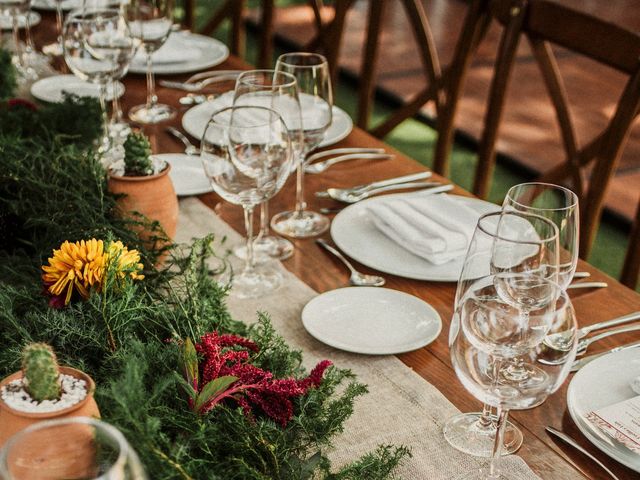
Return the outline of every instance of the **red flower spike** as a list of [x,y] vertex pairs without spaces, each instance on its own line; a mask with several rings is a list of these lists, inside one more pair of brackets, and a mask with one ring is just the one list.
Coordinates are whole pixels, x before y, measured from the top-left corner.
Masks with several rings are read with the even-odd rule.
[[[300,380],[292,379],[274,379],[272,373],[250,364],[250,352],[259,352],[259,347],[251,340],[234,335],[219,335],[216,331],[203,336],[195,348],[201,359],[199,363],[200,385],[205,385],[218,378],[229,376],[238,378],[229,387],[201,405],[197,413],[205,414],[224,400],[233,400],[242,408],[245,415],[252,419],[256,408],[284,427],[293,417],[293,399],[305,395],[309,389],[318,387],[321,383],[324,372],[332,363],[327,360],[320,362],[312,371],[308,377]],[[195,408],[194,402],[190,402],[190,407]]]

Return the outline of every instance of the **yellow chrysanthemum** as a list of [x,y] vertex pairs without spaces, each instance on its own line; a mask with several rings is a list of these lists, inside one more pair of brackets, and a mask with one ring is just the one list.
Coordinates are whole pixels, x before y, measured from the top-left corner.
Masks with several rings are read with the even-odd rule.
[[104,251],[104,244],[102,240],[91,239],[87,241],[83,240],[78,242],[72,243],[65,241],[58,250],[53,250],[53,257],[49,258],[49,264],[42,267],[44,273],[42,279],[48,287],[48,292],[55,296],[64,296],[65,305],[70,302],[74,289],[85,299],[89,297],[90,289],[95,286],[100,287],[104,275],[107,258]]
[[115,270],[120,278],[124,278],[128,275],[134,280],[143,280],[145,276],[139,273],[143,268],[143,266],[140,262],[140,253],[136,250],[130,250],[119,241],[114,241],[109,246],[107,255],[109,259],[114,259],[117,263]]

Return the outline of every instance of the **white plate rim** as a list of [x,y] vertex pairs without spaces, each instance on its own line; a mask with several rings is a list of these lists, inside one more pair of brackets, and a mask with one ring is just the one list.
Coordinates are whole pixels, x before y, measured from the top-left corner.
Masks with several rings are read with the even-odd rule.
[[[37,12],[31,10],[29,13],[29,24],[30,28],[31,28],[37,25],[41,22],[41,15]],[[8,26],[4,26],[0,27],[0,31],[8,31],[12,30],[11,21]],[[23,20],[19,20],[18,25],[18,29],[24,29],[26,26],[26,22]],[[24,15],[20,16],[24,18]]]
[[[400,198],[415,195],[420,195],[420,191],[410,193],[402,193],[373,197],[348,206],[338,213],[331,223],[330,232],[332,239],[341,250],[349,256],[363,265],[381,272],[416,280],[439,282],[457,282],[459,278],[459,271],[455,275],[437,276],[429,274],[416,273],[415,270],[407,269],[402,266],[398,268],[390,267],[386,265],[381,266],[380,264],[365,257],[361,256],[361,250],[352,247],[349,243],[344,241],[344,237],[337,233],[340,227],[342,222],[356,211],[373,202],[381,201],[381,199]],[[468,197],[456,195],[450,195],[473,205],[485,205],[490,206],[497,211],[500,207],[490,202],[473,197]],[[422,262],[427,260],[420,259]],[[399,249],[403,248],[398,246]]]
[[[177,196],[181,197],[192,196],[213,192],[214,190],[209,181],[207,181],[208,187],[196,188],[192,188],[188,190],[179,190],[172,177],[172,173],[173,173],[181,168],[177,165],[181,162],[189,160],[200,163],[199,157],[194,155],[188,155],[184,153],[164,153],[160,154],[155,154],[152,156],[162,159],[171,165],[171,170],[169,175],[172,180]],[[182,157],[179,161],[175,159],[172,162],[172,157],[178,157],[178,156]],[[206,178],[203,169],[202,175]]]
[[[433,306],[424,300],[418,297],[402,291],[388,288],[376,287],[345,287],[332,290],[319,294],[308,302],[303,308],[301,315],[302,323],[306,331],[317,340],[324,344],[340,350],[355,353],[369,355],[391,355],[409,352],[422,348],[430,344],[437,339],[442,331],[443,324],[441,316]],[[308,311],[318,303],[339,295],[343,295],[355,290],[362,292],[369,292],[373,293],[383,291],[389,294],[398,296],[426,308],[430,315],[437,324],[435,333],[418,341],[408,344],[399,349],[391,349],[376,351],[367,351],[356,346],[350,346],[341,342],[328,339],[309,326]]]
[[[54,1],[52,4],[45,1],[41,2],[37,0],[31,3],[31,8],[43,11],[54,12],[58,9],[57,8]],[[63,0],[62,11],[68,12],[80,7],[76,5],[70,7],[69,4],[71,2],[66,2],[66,6]],[[79,2],[80,5],[83,2]]]
[[[181,122],[182,127],[188,134],[200,141],[204,132],[199,133],[195,127],[193,117],[198,116],[202,110],[207,110],[210,106],[212,102],[214,102],[222,96],[230,92],[225,92],[215,99],[190,108],[183,116]],[[347,112],[339,107],[334,105],[333,108],[333,116],[340,116],[341,120],[346,121],[347,128],[340,130],[340,133],[328,138],[326,136],[317,148],[321,148],[335,144],[347,137],[353,129],[353,121]]]
[[[597,435],[582,417],[578,411],[578,407],[574,403],[575,391],[577,383],[576,378],[580,379],[583,376],[588,374],[591,370],[598,369],[601,363],[610,363],[612,358],[618,356],[625,357],[625,355],[631,355],[634,351],[638,356],[638,350],[634,349],[630,349],[617,352],[610,353],[592,361],[586,365],[576,373],[569,384],[567,391],[567,409],[573,421],[581,432],[591,443],[608,456],[625,466],[635,471],[640,473],[640,456],[632,452],[624,450],[622,445],[619,450],[600,438]],[[631,461],[632,457],[637,460],[635,462]],[[620,455],[623,451],[625,455]]]
[[[199,71],[208,68],[216,66],[224,62],[229,56],[230,52],[227,46],[215,38],[195,33],[188,32],[172,32],[172,34],[182,35],[189,38],[194,38],[199,42],[205,44],[214,45],[221,50],[221,54],[214,57],[206,57],[195,60],[178,63],[173,63],[153,64],[153,70],[154,74],[165,75],[174,75]],[[128,71],[137,74],[146,74],[146,66],[136,65],[132,62]],[[202,51],[209,51],[204,47],[198,47]]]
[[[57,101],[43,95],[37,90],[45,84],[59,82],[65,78],[76,82],[80,82],[89,84],[89,82],[83,82],[79,78],[72,74],[61,74],[41,78],[31,85],[30,92],[33,97],[41,101],[51,103],[58,103]],[[117,82],[119,94],[119,99],[125,92],[125,86],[119,81]],[[107,94],[107,100],[110,101],[111,97]],[[62,94],[62,89],[59,90]]]

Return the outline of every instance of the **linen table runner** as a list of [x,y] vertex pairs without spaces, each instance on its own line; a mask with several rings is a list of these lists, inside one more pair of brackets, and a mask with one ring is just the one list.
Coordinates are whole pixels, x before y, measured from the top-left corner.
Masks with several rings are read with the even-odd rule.
[[[448,479],[481,466],[484,461],[457,451],[448,445],[442,434],[442,426],[447,419],[460,411],[433,386],[394,356],[370,356],[347,353],[327,346],[317,341],[306,332],[301,321],[301,312],[306,303],[319,294],[279,264],[285,277],[284,285],[272,294],[259,299],[241,300],[230,297],[228,303],[231,314],[237,319],[250,323],[256,322],[256,311],[268,312],[275,328],[292,347],[303,351],[305,364],[308,369],[321,359],[331,359],[338,367],[352,369],[359,381],[368,385],[369,393],[357,399],[354,414],[345,424],[345,432],[334,439],[334,449],[328,454],[336,468],[352,461],[381,444],[404,445],[410,447],[413,457],[405,460],[397,471],[398,477],[407,480]],[[181,199],[176,242],[187,242],[214,232],[218,241],[227,236],[229,246],[241,243],[242,237],[198,199]],[[543,463],[550,469],[542,474],[545,479],[584,478],[553,454],[549,454]],[[503,458],[505,468],[526,480],[538,478],[521,458],[513,455]],[[236,270],[242,264],[230,259]]]

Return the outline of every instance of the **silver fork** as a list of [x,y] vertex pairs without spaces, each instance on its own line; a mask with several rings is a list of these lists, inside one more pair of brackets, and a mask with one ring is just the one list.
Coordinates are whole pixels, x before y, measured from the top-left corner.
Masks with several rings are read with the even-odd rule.
[[193,93],[201,90],[206,86],[225,81],[235,80],[238,75],[219,75],[217,76],[210,77],[194,83],[181,82],[166,80],[159,80],[159,84],[164,87],[181,90]]
[[305,173],[314,174],[322,173],[335,164],[347,161],[359,159],[380,160],[385,160],[394,158],[395,155],[383,153],[353,153],[341,155],[324,161],[304,165]]
[[[411,182],[426,179],[432,176],[432,172],[420,172],[416,173],[387,179],[343,189],[333,189],[334,192],[339,191],[346,194],[353,193],[358,193],[389,185],[393,185]],[[315,196],[319,198],[330,198],[331,196],[328,191],[319,191],[315,193]]]
[[184,153],[188,155],[200,155],[200,150],[194,145],[191,142],[184,134],[177,129],[171,126],[166,127],[166,131],[175,137],[182,142],[185,147]]

